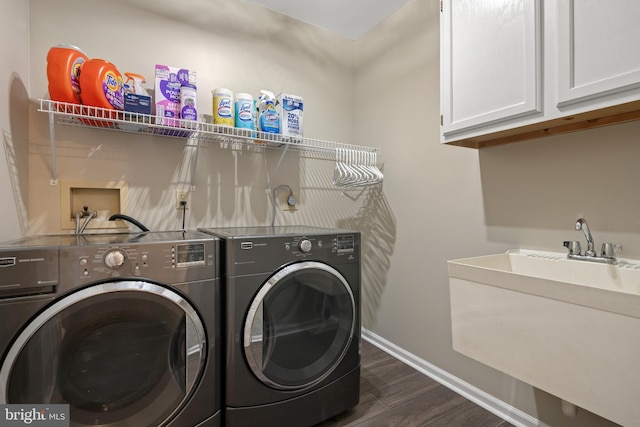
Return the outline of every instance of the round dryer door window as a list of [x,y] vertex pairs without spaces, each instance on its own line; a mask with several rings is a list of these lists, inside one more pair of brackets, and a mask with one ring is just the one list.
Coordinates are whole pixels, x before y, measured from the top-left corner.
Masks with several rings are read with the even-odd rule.
[[244,328],[244,347],[247,360],[254,374],[262,381],[272,387],[285,390],[301,389],[315,385],[330,375],[343,358],[353,338],[356,325],[356,310],[353,293],[347,281],[337,270],[323,263],[308,261],[290,265],[278,271],[262,286],[250,306]]
[[70,404],[71,426],[117,425],[154,426],[163,425],[185,402],[197,381],[205,358],[206,340],[203,325],[192,306],[181,296],[169,288],[142,281],[122,281],[94,285],[71,294],[55,302],[34,318],[16,339],[7,354],[0,369],[0,403]]

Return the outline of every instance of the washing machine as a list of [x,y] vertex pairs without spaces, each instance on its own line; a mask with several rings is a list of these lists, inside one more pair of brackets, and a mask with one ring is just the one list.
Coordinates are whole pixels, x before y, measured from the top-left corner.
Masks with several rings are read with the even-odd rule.
[[361,279],[360,236],[359,232],[295,226],[199,229],[222,239],[225,336],[224,365],[225,377],[224,396],[224,417],[226,427],[278,426],[282,427],[311,426],[355,406],[359,401],[360,379],[360,283]]
[[70,236],[35,236],[0,245],[0,403],[27,405],[67,404],[70,425],[77,427],[91,426],[146,427],[214,427],[221,426],[221,366],[219,240],[204,233],[180,231]]

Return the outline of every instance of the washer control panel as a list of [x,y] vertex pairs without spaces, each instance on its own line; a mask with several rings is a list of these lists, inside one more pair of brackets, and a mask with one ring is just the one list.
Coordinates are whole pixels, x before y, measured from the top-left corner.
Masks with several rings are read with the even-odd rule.
[[334,241],[335,249],[338,254],[350,254],[354,253],[355,249],[355,239],[354,235],[338,235]]
[[61,273],[73,280],[80,278],[87,280],[101,280],[120,277],[143,277],[169,283],[184,281],[200,280],[211,276],[215,268],[214,263],[215,251],[213,241],[202,241],[190,242],[174,242],[146,244],[91,245],[65,248],[61,248],[60,256],[66,267]]
[[53,293],[59,282],[59,253],[57,248],[46,249],[40,248],[8,248],[0,249],[0,299],[4,298]]
[[313,246],[312,242],[309,240],[305,238],[304,238],[299,241],[298,246],[300,250],[300,251],[305,253],[310,252]]
[[204,244],[200,243],[193,243],[189,244],[179,244],[172,248],[172,263],[173,267],[178,268],[204,266],[206,262]]
[[[105,266],[111,269],[117,269],[121,267],[124,263],[126,259],[126,256],[124,251],[116,249],[109,252],[107,252],[104,258],[104,262]],[[86,260],[82,260],[81,259],[81,263],[85,261],[84,265],[86,265]]]

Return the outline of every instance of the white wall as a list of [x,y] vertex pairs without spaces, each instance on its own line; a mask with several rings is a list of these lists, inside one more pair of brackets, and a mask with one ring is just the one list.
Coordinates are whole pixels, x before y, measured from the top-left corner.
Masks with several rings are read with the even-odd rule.
[[448,284],[446,260],[502,252],[511,248],[531,248],[563,252],[562,241],[584,239],[574,228],[575,220],[582,216],[588,219],[597,242],[611,241],[625,245],[624,257],[640,257],[640,201],[635,197],[640,171],[635,165],[640,157],[640,147],[635,140],[640,130],[640,122],[626,124],[477,151],[439,144],[439,2],[435,0],[411,0],[407,5],[372,31],[356,41],[356,141],[380,147],[384,153],[386,178],[378,203],[377,224],[371,230],[383,230],[387,243],[376,248],[370,259],[381,260],[383,281],[368,282],[365,291],[365,327],[395,344],[555,427],[612,426],[609,422],[580,409],[575,420],[561,415],[560,400],[452,351]]
[[0,35],[5,42],[0,47],[0,119],[0,198],[2,207],[0,209],[0,241],[17,238],[27,231],[27,204],[28,184],[27,180],[28,148],[28,98],[29,76],[29,2],[1,0]]

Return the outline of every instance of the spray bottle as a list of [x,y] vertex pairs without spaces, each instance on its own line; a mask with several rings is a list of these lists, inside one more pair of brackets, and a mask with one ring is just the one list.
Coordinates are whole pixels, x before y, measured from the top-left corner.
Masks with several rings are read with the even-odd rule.
[[275,96],[272,92],[265,90],[260,90],[260,95],[258,99],[258,127],[260,131],[267,133],[280,134],[280,119],[274,105]]
[[142,75],[129,72],[125,72],[124,74],[127,78],[124,88],[126,93],[131,93],[139,95],[149,96],[148,92],[144,88],[143,86],[146,82],[145,78]]
[[151,97],[147,91],[143,86],[146,82],[144,76],[135,73],[125,72],[126,81],[124,85],[124,111],[129,112],[149,115],[152,111]]
[[151,97],[143,86],[147,82],[143,75],[130,72],[125,72],[126,81],[124,85],[124,111],[135,114],[124,115],[127,122],[120,123],[119,127],[124,130],[131,131],[140,131],[144,126],[132,123],[142,119],[136,114],[143,114],[150,115],[152,111],[152,106]]

